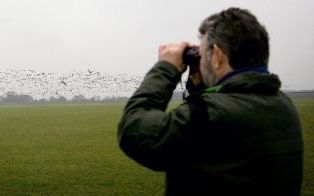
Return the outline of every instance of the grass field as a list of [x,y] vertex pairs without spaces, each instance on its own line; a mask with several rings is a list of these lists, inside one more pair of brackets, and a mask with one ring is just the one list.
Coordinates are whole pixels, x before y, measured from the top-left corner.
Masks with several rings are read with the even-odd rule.
[[[123,107],[123,103],[94,105],[48,105],[42,106],[38,105],[26,106],[0,106],[0,195],[149,195],[162,195],[164,186],[164,173],[153,172],[140,166],[126,157],[117,146],[116,129]],[[299,109],[303,124],[305,144],[304,181],[303,195],[314,195],[314,99],[293,99]]]
[[305,151],[304,152],[304,176],[303,181],[303,195],[309,196],[313,196],[314,194],[314,98],[311,99],[307,98],[294,98],[293,100],[297,107],[300,114],[301,119],[302,123],[303,133]]

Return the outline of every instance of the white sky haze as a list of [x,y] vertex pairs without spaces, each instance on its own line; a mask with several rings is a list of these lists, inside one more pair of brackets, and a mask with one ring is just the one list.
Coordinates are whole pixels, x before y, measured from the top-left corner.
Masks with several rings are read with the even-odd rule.
[[261,1],[255,0],[199,0],[195,1],[169,0],[69,0],[0,0],[0,71],[10,68],[22,69],[26,68],[49,72],[60,72],[72,70],[93,70],[105,73],[121,73],[142,74],[149,70],[157,60],[159,44],[183,41],[198,43],[197,32],[200,23],[206,17],[229,7],[239,7],[248,9],[257,16],[261,23],[265,25],[270,35],[271,56],[269,65],[271,72],[278,74],[284,84],[290,89],[314,89],[314,0],[291,0],[281,1],[265,0]]

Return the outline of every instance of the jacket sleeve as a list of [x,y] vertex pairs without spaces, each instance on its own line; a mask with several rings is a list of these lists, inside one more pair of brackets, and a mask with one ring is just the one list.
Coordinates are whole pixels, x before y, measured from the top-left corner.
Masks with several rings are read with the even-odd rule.
[[141,85],[129,100],[125,107],[123,114],[118,127],[118,138],[119,144],[123,151],[130,157],[139,163],[151,169],[160,171],[164,170],[170,165],[174,163],[180,154],[180,148],[185,139],[185,132],[189,119],[188,105],[184,104],[169,112],[165,112],[166,108],[178,81],[180,80],[181,74],[174,66],[164,61],[162,61],[157,63],[146,75]]

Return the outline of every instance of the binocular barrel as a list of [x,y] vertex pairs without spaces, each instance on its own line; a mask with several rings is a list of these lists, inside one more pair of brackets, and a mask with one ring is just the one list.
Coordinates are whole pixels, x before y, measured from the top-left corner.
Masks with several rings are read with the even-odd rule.
[[188,49],[187,47],[183,53],[183,60],[184,64],[185,64],[191,67],[191,68],[194,67],[198,67],[200,63],[200,61],[199,48],[197,47],[189,47]]

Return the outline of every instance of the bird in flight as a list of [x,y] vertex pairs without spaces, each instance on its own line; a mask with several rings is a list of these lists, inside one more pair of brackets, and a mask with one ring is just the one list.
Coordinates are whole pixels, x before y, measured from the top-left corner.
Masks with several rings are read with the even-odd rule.
[[66,87],[67,85],[67,83],[63,80],[60,82],[65,85]]

